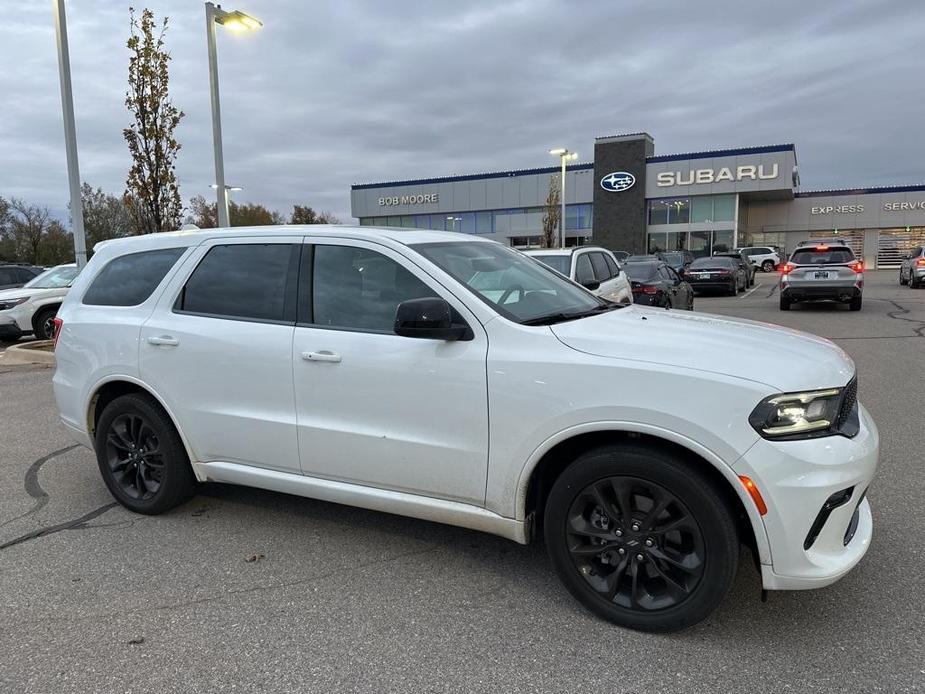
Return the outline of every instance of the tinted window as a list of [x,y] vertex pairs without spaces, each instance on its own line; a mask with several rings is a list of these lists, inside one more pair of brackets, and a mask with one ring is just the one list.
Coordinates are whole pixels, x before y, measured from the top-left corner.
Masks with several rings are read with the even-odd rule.
[[604,258],[605,260],[611,275],[615,277],[619,274],[620,270],[615,261],[610,255],[604,254]]
[[800,265],[833,264],[831,263],[847,263],[854,260],[854,254],[850,249],[842,247],[838,248],[825,248],[811,247],[809,248],[803,248],[795,251],[791,259],[792,263]]
[[377,252],[358,247],[318,245],[314,247],[314,258],[312,278],[312,297],[313,315],[311,321],[314,325],[393,333],[397,306],[403,301],[416,298],[439,296],[410,272],[391,259]]
[[[98,274],[83,297],[83,303],[89,305],[124,306],[136,306],[146,301],[186,249],[182,248],[169,248],[129,254],[111,260]],[[76,274],[76,268],[71,268],[72,271]]]
[[694,260],[690,267],[692,269],[715,267],[732,267],[734,263],[733,259],[726,257],[703,257]]
[[595,281],[594,271],[589,257],[587,253],[585,253],[578,256],[576,260],[576,275],[575,279],[578,283],[583,284]]
[[59,266],[38,274],[24,286],[28,288],[61,288],[69,286],[76,277],[79,271],[76,267],[66,266]]
[[640,281],[648,280],[656,274],[656,263],[629,263],[624,266],[625,271],[631,280]]
[[295,285],[301,244],[234,244],[213,246],[190,276],[178,301],[177,310],[219,317],[268,321],[295,321]]
[[8,269],[4,269],[0,268],[0,285],[7,285],[17,283],[13,278],[12,271]]
[[599,252],[594,252],[589,254],[591,257],[591,261],[597,281],[603,282],[610,279],[611,275],[603,254]]

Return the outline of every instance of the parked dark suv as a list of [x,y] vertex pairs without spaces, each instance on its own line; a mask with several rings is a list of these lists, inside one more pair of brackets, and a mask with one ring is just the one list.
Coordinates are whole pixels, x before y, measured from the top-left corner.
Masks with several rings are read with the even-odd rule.
[[42,269],[27,265],[5,264],[0,264],[0,290],[16,288],[22,287],[26,283],[35,277],[43,271]]

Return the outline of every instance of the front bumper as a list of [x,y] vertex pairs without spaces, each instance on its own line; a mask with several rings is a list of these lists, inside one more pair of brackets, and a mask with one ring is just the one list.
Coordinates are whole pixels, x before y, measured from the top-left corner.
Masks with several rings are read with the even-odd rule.
[[846,301],[859,297],[862,292],[862,288],[855,284],[850,285],[840,284],[816,284],[808,283],[790,283],[781,285],[781,296],[792,301],[833,300]]
[[[832,436],[809,440],[777,442],[761,439],[748,450],[734,466],[736,474],[749,476],[759,489],[769,509],[763,520],[770,548],[771,564],[761,566],[763,586],[767,589],[806,589],[826,586],[838,580],[859,562],[869,547],[872,535],[872,520],[869,502],[865,496],[876,469],[879,453],[879,433],[868,412],[859,404],[860,431],[855,437]],[[832,510],[807,549],[807,538],[823,506],[832,495],[852,487],[852,495],[850,501]],[[857,510],[857,521],[853,534],[847,532]]]
[[0,315],[0,340],[14,341],[19,340],[23,333],[23,332],[16,322],[10,318]]

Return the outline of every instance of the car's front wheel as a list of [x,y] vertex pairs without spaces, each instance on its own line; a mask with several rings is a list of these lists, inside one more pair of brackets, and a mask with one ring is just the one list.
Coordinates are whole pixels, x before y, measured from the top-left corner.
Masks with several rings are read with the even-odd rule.
[[117,397],[105,407],[98,421],[95,434],[95,446],[98,463],[104,482],[117,501],[134,512],[153,515],[166,511],[188,500],[195,492],[195,480],[185,448],[172,422],[156,400],[147,395],[134,393]]
[[902,287],[903,286],[907,285],[907,281],[903,274],[902,270],[900,270],[899,275],[899,283]]
[[50,340],[54,338],[54,319],[57,313],[57,308],[49,308],[41,310],[34,315],[33,322],[33,330],[35,337],[41,340]]
[[701,621],[717,607],[730,588],[737,569],[739,543],[734,520],[721,496],[695,466],[699,463],[685,461],[659,449],[636,445],[610,445],[588,451],[573,462],[556,480],[547,499],[544,517],[545,540],[551,560],[564,585],[583,605],[597,615],[622,626],[646,631],[663,632],[680,630]]
[[773,272],[775,266],[772,260],[768,259],[763,262],[761,266],[763,271],[767,273]]

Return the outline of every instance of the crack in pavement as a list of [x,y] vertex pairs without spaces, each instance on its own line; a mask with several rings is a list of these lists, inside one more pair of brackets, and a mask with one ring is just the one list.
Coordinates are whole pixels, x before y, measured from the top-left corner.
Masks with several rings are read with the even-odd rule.
[[88,521],[99,516],[118,505],[118,502],[112,502],[74,519],[50,526],[43,527],[8,541],[0,545],[0,551],[8,548],[12,546],[69,529],[80,527]]
[[925,337],[925,320],[903,317],[902,314],[908,314],[912,311],[896,301],[889,299],[877,299],[892,304],[897,310],[887,312],[887,316],[893,319],[917,324],[917,327],[912,330],[916,337]]
[[56,457],[79,447],[80,444],[74,444],[55,451],[34,461],[27,470],[24,480],[24,486],[26,493],[36,501],[32,508],[21,514],[4,522],[0,523],[0,527],[21,519],[33,514],[39,510],[47,504],[49,496],[41,486],[38,480],[38,472],[44,464]]

